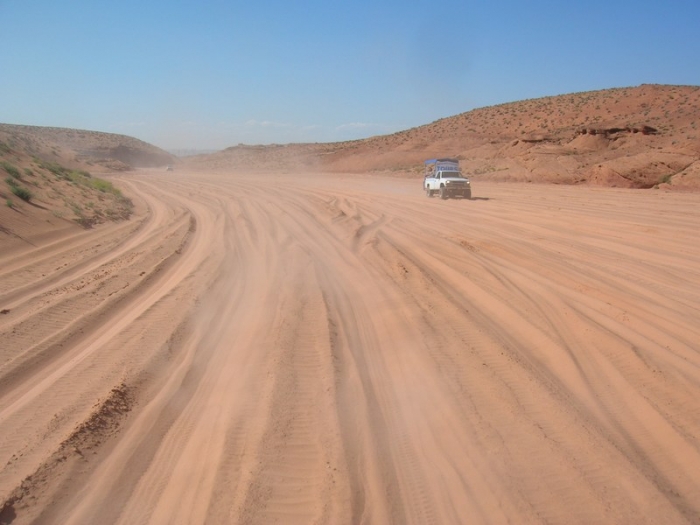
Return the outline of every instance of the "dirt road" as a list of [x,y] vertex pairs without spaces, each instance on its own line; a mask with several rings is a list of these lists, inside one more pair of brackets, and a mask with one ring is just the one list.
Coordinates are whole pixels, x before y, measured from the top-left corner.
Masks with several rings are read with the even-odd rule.
[[138,212],[131,222],[73,231],[0,251],[0,506],[0,523],[136,523],[433,524],[456,523],[700,523],[700,195],[592,188],[475,183],[473,201],[427,199],[416,181],[370,176],[192,174],[145,171],[123,176],[119,183],[134,196]]

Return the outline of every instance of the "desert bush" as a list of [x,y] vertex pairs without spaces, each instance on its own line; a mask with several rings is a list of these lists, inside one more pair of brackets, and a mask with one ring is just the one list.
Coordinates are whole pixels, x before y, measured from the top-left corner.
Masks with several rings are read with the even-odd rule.
[[90,173],[86,171],[82,170],[73,170],[67,173],[66,178],[74,182],[84,184],[84,179],[88,179],[92,177]]
[[25,175],[29,176],[33,176],[34,175],[33,171],[29,168],[25,167],[23,171],[24,171]]
[[129,198],[122,195],[119,195],[118,199],[126,208],[130,210],[133,209],[133,201]]
[[61,178],[65,178],[69,172],[68,169],[55,162],[39,160],[38,164],[40,168],[45,169],[53,173],[57,176]]
[[10,176],[9,176],[5,178],[5,181],[8,185],[12,187],[17,185],[18,183],[16,179]]
[[39,166],[53,173],[58,177],[62,179],[67,180],[75,184],[80,185],[97,190],[103,193],[109,193],[118,197],[122,196],[121,190],[113,186],[111,182],[95,177],[85,170],[71,170],[60,165],[60,164],[53,162],[40,161]]
[[29,202],[33,196],[31,192],[26,188],[15,185],[11,187],[12,193],[24,201]]
[[84,181],[85,177],[80,172],[76,171],[70,171],[65,174],[64,178],[69,181],[75,184],[84,184]]
[[113,186],[111,182],[96,177],[92,177],[91,174],[85,171],[72,171],[66,176],[70,181],[83,186],[97,190],[103,193],[109,193],[119,197],[121,195],[121,191]]
[[113,186],[111,182],[102,179],[96,178],[92,178],[90,181],[90,186],[104,193],[110,193],[117,196],[117,197],[121,197],[122,195],[121,191],[117,188]]
[[19,180],[21,179],[21,174],[17,168],[9,162],[4,161],[0,163],[0,166],[10,175]]
[[9,208],[13,208],[14,206],[14,205],[13,201],[9,198],[6,199],[6,204]]

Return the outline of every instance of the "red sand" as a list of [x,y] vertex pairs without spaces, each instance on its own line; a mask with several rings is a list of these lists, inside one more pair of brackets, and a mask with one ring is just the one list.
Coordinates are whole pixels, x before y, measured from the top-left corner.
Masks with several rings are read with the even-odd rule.
[[84,230],[75,227],[21,238],[0,237],[0,433],[0,521],[55,523],[416,523],[698,523],[700,517],[700,194],[521,184],[475,183],[473,201],[426,199],[417,180],[341,175],[246,175],[142,171],[120,176],[138,206],[133,220]]

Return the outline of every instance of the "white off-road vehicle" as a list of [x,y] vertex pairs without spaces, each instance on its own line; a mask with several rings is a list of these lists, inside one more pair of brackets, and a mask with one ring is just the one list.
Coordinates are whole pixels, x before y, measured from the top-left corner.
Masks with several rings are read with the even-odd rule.
[[463,176],[459,167],[458,159],[444,158],[442,159],[431,159],[425,161],[425,172],[423,186],[427,196],[431,197],[437,192],[442,199],[459,196],[469,199],[471,198],[471,186],[470,181],[467,177]]

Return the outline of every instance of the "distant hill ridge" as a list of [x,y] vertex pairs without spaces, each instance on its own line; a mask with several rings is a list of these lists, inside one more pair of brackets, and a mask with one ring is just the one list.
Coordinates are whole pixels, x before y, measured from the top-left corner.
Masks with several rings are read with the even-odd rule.
[[393,134],[340,143],[255,146],[235,146],[214,154],[192,158],[188,162],[194,166],[224,169],[259,169],[316,170],[336,172],[390,171],[419,177],[423,159],[444,156],[457,157],[466,172],[479,179],[577,184],[584,183],[633,188],[670,187],[689,189],[700,188],[700,86],[641,85],[637,87],[619,88],[539,98],[481,108]]
[[33,153],[41,158],[47,148],[51,150],[57,147],[74,152],[74,161],[97,164],[110,169],[121,170],[142,167],[152,167],[163,166],[173,161],[173,155],[155,146],[133,137],[118,134],[56,127],[47,127],[5,124],[0,124],[0,132],[4,132],[23,144],[28,153]]
[[458,158],[464,171],[476,179],[507,181],[589,184],[634,188],[700,189],[700,87],[645,84],[637,87],[617,88],[545,97],[480,108],[393,134],[335,143],[268,145],[238,145],[217,152],[176,159],[172,154],[135,138],[116,134],[59,128],[0,124],[0,139],[21,143],[28,154],[38,156],[59,155],[79,164],[98,165],[112,170],[162,166],[175,163],[196,169],[355,172],[385,171],[401,176],[420,177],[423,159],[447,156]]

